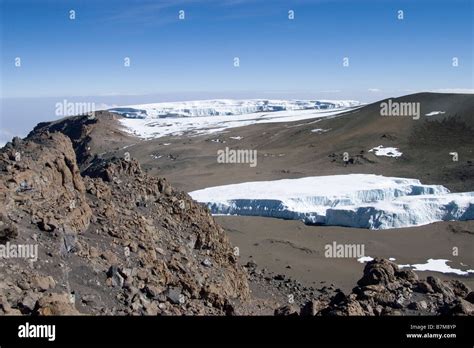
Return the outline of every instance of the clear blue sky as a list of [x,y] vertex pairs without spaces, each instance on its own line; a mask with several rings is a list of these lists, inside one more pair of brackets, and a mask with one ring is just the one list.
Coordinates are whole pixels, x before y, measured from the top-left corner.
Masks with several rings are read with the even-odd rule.
[[[293,97],[302,97],[334,94],[335,99],[354,95],[355,90],[364,99],[373,99],[378,93],[407,94],[411,91],[460,88],[473,89],[473,0],[364,0],[358,1],[280,0],[135,0],[1,0],[1,32],[2,97],[31,97],[128,95],[205,92],[228,97],[247,91],[256,97],[275,92]],[[123,67],[123,57],[131,57],[131,68]],[[14,68],[14,57],[21,57],[22,68]],[[342,67],[342,57],[350,57],[350,67]],[[451,67],[452,57],[459,57],[459,68]],[[76,20],[70,20],[68,12],[71,8],[76,11]],[[177,18],[180,9],[185,11],[186,19],[182,21]],[[404,10],[404,20],[397,20],[397,10]],[[295,10],[295,20],[288,20],[289,9]],[[239,57],[241,66],[233,67],[233,57]]]

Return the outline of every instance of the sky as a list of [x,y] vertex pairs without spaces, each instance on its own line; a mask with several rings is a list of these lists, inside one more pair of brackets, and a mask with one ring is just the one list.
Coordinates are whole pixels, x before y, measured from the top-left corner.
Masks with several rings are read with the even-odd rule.
[[[473,89],[473,0],[184,0],[0,0],[1,18],[1,80],[0,88],[1,132],[14,133],[11,123],[7,128],[8,115],[36,105],[41,117],[47,117],[58,98],[84,98],[96,102],[118,105],[134,103],[194,99],[229,98],[355,99],[366,102],[422,91],[468,91]],[[130,66],[124,66],[126,56],[130,59]],[[289,19],[289,10],[294,11],[294,19]],[[70,10],[75,11],[75,19],[70,18]],[[343,66],[344,58],[348,58],[349,66]],[[17,58],[21,58],[21,67],[16,66]],[[179,19],[181,9],[186,18]],[[403,11],[403,19],[399,19],[399,10]],[[240,66],[233,65],[237,56]],[[459,66],[453,66],[454,56]]]

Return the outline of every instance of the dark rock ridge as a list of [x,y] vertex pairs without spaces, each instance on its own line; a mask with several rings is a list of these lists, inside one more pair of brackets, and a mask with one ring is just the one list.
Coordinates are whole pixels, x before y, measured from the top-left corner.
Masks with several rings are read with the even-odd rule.
[[90,165],[107,154],[111,152],[120,150],[124,143],[133,142],[127,134],[122,131],[117,122],[117,120],[120,116],[104,111],[97,111],[92,115],[83,115],[68,117],[54,121],[40,123],[32,130],[28,136],[30,138],[38,134],[47,132],[51,133],[58,132],[62,133],[70,139],[76,156],[77,164],[82,172]]
[[207,209],[195,202],[185,193],[174,190],[165,179],[147,176],[134,159],[113,158],[106,160],[95,158],[88,165],[87,175],[81,175],[70,138],[60,133],[51,133],[40,128],[23,140],[16,138],[0,150],[0,242],[21,245],[38,245],[38,258],[36,262],[15,258],[3,259],[0,266],[0,313],[7,314],[178,314],[232,314],[234,301],[245,301],[249,295],[246,274],[238,264],[234,252],[223,231],[214,221]]
[[48,132],[52,133],[56,132],[60,132],[67,136],[70,140],[74,151],[76,155],[76,160],[79,165],[87,163],[91,160],[89,145],[92,139],[91,135],[92,131],[98,123],[98,118],[85,115],[81,116],[70,117],[52,122],[43,122],[38,124],[30,133],[27,137],[32,137],[43,132]]

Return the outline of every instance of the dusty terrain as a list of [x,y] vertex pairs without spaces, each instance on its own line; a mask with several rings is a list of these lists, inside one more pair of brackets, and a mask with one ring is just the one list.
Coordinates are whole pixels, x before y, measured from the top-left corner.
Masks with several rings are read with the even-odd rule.
[[[260,266],[274,272],[281,273],[298,280],[307,286],[314,286],[320,289],[321,285],[333,284],[345,291],[351,290],[365,266],[354,258],[326,258],[324,254],[324,245],[336,242],[340,244],[364,244],[366,256],[389,258],[395,258],[397,264],[424,264],[429,258],[453,260],[450,264],[453,268],[470,269],[460,264],[474,265],[474,222],[441,222],[418,227],[375,231],[363,229],[322,226],[307,226],[301,222],[258,217],[217,216],[216,220],[225,230],[234,246],[239,246],[242,264],[251,260]],[[474,288],[474,277],[423,271],[418,273],[421,278],[430,275],[445,279],[457,279]],[[453,257],[452,246],[459,246],[459,256]]]

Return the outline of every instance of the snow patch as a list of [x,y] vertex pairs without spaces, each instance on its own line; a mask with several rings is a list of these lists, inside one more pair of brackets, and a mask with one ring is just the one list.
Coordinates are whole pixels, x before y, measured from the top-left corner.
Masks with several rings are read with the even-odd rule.
[[324,133],[329,131],[329,128],[328,130],[319,128],[315,129],[310,130],[312,131],[310,132],[315,133],[319,134]]
[[441,114],[445,114],[445,112],[443,111],[433,111],[424,115],[427,116],[433,116]]
[[403,156],[401,155],[404,154],[397,149],[399,148],[391,147],[383,147],[383,145],[381,145],[379,146],[371,149],[367,152],[374,152],[375,150],[375,155],[378,156],[397,157]]
[[375,259],[369,256],[363,256],[365,257],[361,257],[357,259],[358,262],[363,263],[369,262],[374,260]]
[[[465,271],[459,269],[453,268],[446,263],[452,261],[445,259],[433,259],[429,258],[426,263],[422,264],[417,264],[409,265],[411,264],[396,265],[400,268],[411,268],[415,271],[430,271],[450,274],[465,275],[469,275],[470,273],[474,273],[474,269],[469,269]],[[358,261],[362,263],[368,262],[373,260],[373,258],[369,256],[366,256],[358,259]],[[394,258],[390,258],[389,261],[394,261]]]
[[[474,273],[474,269],[468,269],[470,270],[463,271],[459,269],[452,268],[451,266],[447,265],[447,262],[451,262],[450,260],[442,259],[433,259],[429,258],[426,263],[422,264],[414,264],[410,266],[413,270],[418,271],[431,271],[445,273],[453,273],[459,275],[467,275],[470,273]],[[401,267],[404,268],[406,267]]]

